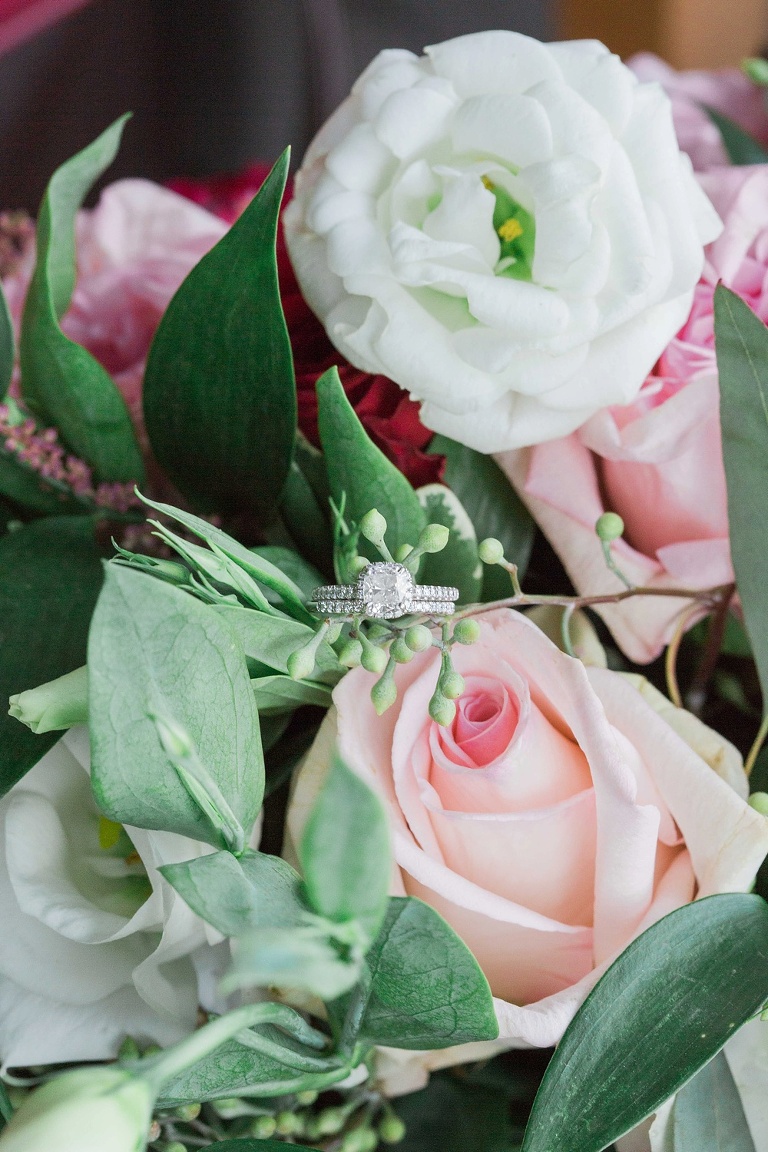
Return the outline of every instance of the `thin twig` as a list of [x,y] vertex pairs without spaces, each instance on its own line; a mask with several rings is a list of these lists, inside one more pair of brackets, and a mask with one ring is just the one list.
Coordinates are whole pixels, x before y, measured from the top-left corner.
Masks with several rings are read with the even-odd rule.
[[677,678],[677,659],[684,634],[692,616],[701,611],[699,602],[694,602],[681,612],[675,631],[666,651],[665,658],[665,675],[668,694],[673,704],[678,708],[683,708],[683,701]]
[[744,766],[745,774],[750,777],[756,761],[768,734],[768,713],[763,719],[757,734],[748,754]]

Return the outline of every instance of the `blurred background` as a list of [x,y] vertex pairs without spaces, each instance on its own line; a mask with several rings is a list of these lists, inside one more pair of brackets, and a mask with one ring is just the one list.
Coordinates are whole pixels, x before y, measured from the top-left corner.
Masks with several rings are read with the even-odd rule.
[[506,27],[543,39],[595,37],[626,58],[641,50],[657,52],[677,68],[713,68],[736,64],[745,56],[760,53],[768,39],[766,0],[523,0],[289,0],[0,0],[0,206],[35,210],[50,172],[128,108],[135,112],[118,159],[107,179],[136,174],[162,180],[180,175],[199,176],[235,170],[254,160],[272,160],[290,142],[297,162],[315,130],[341,100],[362,68],[383,47],[403,47],[419,51],[427,44],[471,31]]

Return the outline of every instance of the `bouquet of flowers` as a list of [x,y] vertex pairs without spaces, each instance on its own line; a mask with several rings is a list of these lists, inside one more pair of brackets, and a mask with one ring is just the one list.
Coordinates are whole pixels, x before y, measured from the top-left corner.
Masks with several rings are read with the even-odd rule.
[[316,138],[287,192],[288,160],[215,183],[122,181],[107,187],[93,210],[80,206],[119,148],[122,119],[52,175],[35,224],[19,212],[0,215],[0,679],[10,712],[0,720],[0,1059],[0,1152],[175,1152],[217,1145],[224,1152],[274,1150],[484,1152],[767,1152],[768,994],[768,756],[768,246],[767,65],[752,60],[744,73],[679,76],[651,57],[626,66],[597,42],[547,44],[500,30],[377,57]]

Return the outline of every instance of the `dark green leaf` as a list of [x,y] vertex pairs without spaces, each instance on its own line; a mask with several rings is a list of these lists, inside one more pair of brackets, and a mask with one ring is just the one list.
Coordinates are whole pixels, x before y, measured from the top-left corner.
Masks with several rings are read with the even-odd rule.
[[459,590],[459,602],[464,604],[477,602],[481,592],[483,568],[478,556],[477,539],[473,525],[456,494],[441,484],[430,484],[417,491],[428,522],[442,524],[450,529],[448,545],[441,552],[425,555],[419,574],[419,583],[437,585],[455,585]]
[[299,854],[309,905],[319,914],[335,922],[358,920],[372,940],[378,931],[385,913],[391,868],[391,856],[388,824],[380,802],[371,790],[338,759],[334,759],[317,801],[311,813],[299,847]]
[[[491,537],[499,539],[504,546],[506,558],[517,565],[520,577],[524,575],[530,555],[535,531],[535,523],[505,475],[492,458],[460,444],[442,435],[436,435],[430,445],[430,451],[446,457],[445,482],[458,496],[472,521],[479,541]],[[484,569],[482,596],[484,602],[510,596],[509,576],[501,569],[493,565]]]
[[372,974],[367,1003],[360,1025],[360,1036],[371,1043],[410,1049],[437,1049],[470,1042],[495,1039],[499,1033],[489,985],[472,953],[436,911],[416,898],[390,898],[384,925],[365,960]]
[[105,584],[94,615],[88,647],[89,693],[93,789],[105,815],[121,823],[168,830],[225,847],[184,787],[161,744],[154,716],[158,715],[180,725],[190,737],[201,760],[245,830],[246,838],[260,809],[264,783],[264,768],[256,710],[241,644],[219,615],[186,593],[129,568],[109,564]]
[[16,457],[14,453],[4,450],[0,445],[0,493],[33,512],[52,515],[84,513],[93,510],[94,506],[84,500],[76,498],[70,489],[62,485],[54,485],[42,479],[39,473]]
[[304,556],[315,566],[329,573],[333,571],[333,541],[327,514],[328,510],[327,498],[321,505],[299,462],[299,458],[294,458],[282,496],[280,510],[285,526],[294,542]]
[[740,1096],[725,1055],[721,1052],[694,1077],[680,1092],[676,1098],[673,1111],[674,1152],[755,1152],[755,1145],[751,1135]]
[[92,466],[99,481],[142,481],[143,463],[125,402],[112,378],[89,352],[63,335],[58,321],[69,305],[76,277],[75,240],[75,215],[89,189],[115,157],[126,118],[122,117],[86,148],[55,171],[41,203],[37,226],[37,262],[25,302],[20,343],[22,393],[39,417],[56,426],[70,449]]
[[48,518],[0,537],[0,700],[0,796],[4,793],[34,765],[59,738],[59,732],[38,736],[6,714],[8,696],[30,689],[75,669],[85,662],[88,627],[102,581],[101,559],[94,539],[92,520],[82,517]]
[[263,927],[294,927],[305,910],[298,896],[299,876],[283,859],[248,850],[238,858],[226,851],[205,855],[183,863],[163,866],[160,870],[194,912],[226,936],[233,937]]
[[759,165],[768,163],[768,154],[762,146],[739,125],[731,119],[710,106],[704,105],[705,111],[720,132],[723,144],[731,163],[736,166]]
[[601,978],[570,1024],[547,1070],[535,1102],[523,1147],[526,1152],[600,1152],[651,1114],[694,1076],[761,1007],[768,996],[768,906],[758,895],[732,894],[712,896],[682,907],[654,925],[628,947]]
[[740,298],[721,284],[715,290],[715,332],[720,388],[720,411],[727,490],[731,553],[746,624],[761,682],[764,715],[768,715],[768,586],[765,576],[768,565],[768,329]]
[[0,402],[5,397],[12,377],[15,353],[15,343],[13,326],[4,291],[0,281]]
[[157,459],[182,492],[204,508],[241,513],[251,511],[266,521],[276,506],[290,469],[296,428],[296,398],[291,349],[280,301],[275,250],[277,221],[289,163],[289,151],[284,153],[254,199],[228,232],[188,275],[169,305],[150,349],[143,392],[146,427]]
[[13,1114],[13,1108],[4,1083],[0,1080],[0,1132],[8,1121],[9,1122]]
[[[401,545],[408,543],[415,545],[426,519],[416,494],[408,481],[371,441],[346,397],[336,367],[328,370],[317,382],[319,432],[325,457],[331,494],[336,504],[340,505],[342,494],[346,494],[345,519],[358,522],[366,512],[376,507],[388,523],[387,542],[393,554]],[[360,547],[369,558],[381,559],[363,540]]]
[[516,1152],[518,1140],[509,1119],[507,1099],[503,1093],[476,1084],[452,1073],[442,1072],[432,1075],[426,1089],[394,1100],[394,1108],[406,1125],[406,1139],[397,1146],[400,1152]]

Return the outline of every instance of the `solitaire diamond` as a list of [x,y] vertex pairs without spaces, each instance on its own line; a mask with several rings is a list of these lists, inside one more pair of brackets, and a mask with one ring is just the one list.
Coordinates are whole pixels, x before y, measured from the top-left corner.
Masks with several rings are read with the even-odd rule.
[[408,613],[413,590],[413,582],[410,572],[401,564],[386,562],[376,562],[368,565],[363,571],[360,578],[360,590],[367,617],[383,619],[394,619]]

